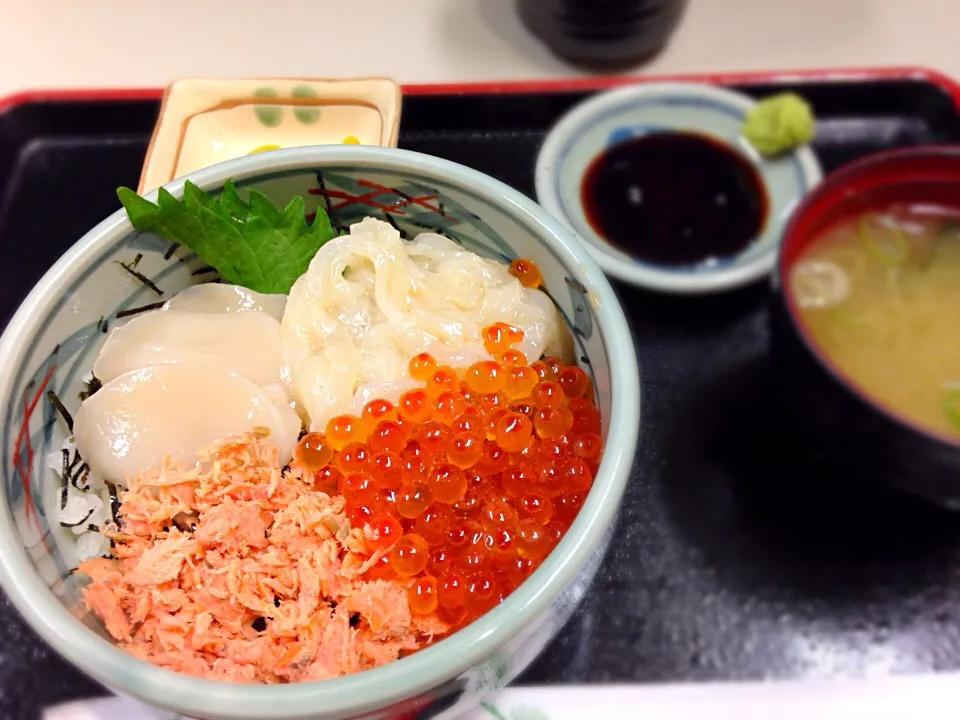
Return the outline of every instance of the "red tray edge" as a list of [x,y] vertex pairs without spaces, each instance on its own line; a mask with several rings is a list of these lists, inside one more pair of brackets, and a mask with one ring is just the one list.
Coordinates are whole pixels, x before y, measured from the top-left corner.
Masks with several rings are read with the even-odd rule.
[[[917,66],[891,67],[863,67],[731,72],[697,74],[629,75],[573,77],[531,80],[452,83],[438,84],[403,84],[402,89],[405,94],[529,93],[550,91],[599,89],[639,82],[699,82],[717,84],[760,83],[781,83],[793,81],[828,80],[832,81],[909,79],[924,80],[940,87],[951,96],[956,107],[960,110],[960,82],[937,70]],[[0,98],[0,113],[23,103],[40,101],[126,100],[157,99],[162,96],[163,88],[61,88],[22,90]]]

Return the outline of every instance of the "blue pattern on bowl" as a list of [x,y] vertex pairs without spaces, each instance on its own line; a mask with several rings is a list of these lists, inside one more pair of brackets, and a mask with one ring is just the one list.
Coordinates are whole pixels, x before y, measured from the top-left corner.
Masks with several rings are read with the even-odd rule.
[[[72,532],[57,522],[59,482],[46,463],[48,453],[59,450],[67,432],[45,394],[53,390],[71,412],[77,408],[84,378],[111,327],[128,311],[162,301],[189,286],[215,277],[196,255],[154,235],[134,231],[121,211],[92,230],[49,272],[25,302],[0,342],[0,357],[10,370],[1,388],[6,401],[1,473],[8,506],[5,524],[0,525],[0,578],[15,604],[40,633],[72,662],[117,690],[169,708],[202,717],[355,717],[390,705],[390,714],[452,695],[465,708],[521,671],[565,622],[594,574],[610,537],[613,516],[625,484],[636,440],[639,397],[635,360],[622,312],[600,271],[555,222],[532,203],[500,183],[456,165],[408,152],[354,147],[284,149],[234,161],[197,172],[192,179],[205,189],[219,191],[227,177],[236,179],[239,186],[260,190],[278,205],[296,194],[305,195],[308,213],[324,206],[336,224],[346,225],[370,214],[388,220],[409,236],[426,229],[443,233],[472,251],[504,261],[517,257],[532,257],[544,275],[546,289],[572,330],[580,364],[591,374],[609,448],[583,511],[555,553],[508,601],[463,631],[410,658],[345,679],[277,688],[225,686],[169,673],[127,656],[116,662],[119,650],[64,623],[62,606],[105,639],[103,627],[78,601],[81,579],[69,573],[75,562]],[[458,666],[471,650],[494,638],[500,626],[543,602],[544,586],[557,588],[547,606],[477,661]],[[35,577],[21,564],[14,542],[24,548]],[[60,602],[41,608],[48,587]],[[174,181],[169,187],[178,196],[182,184]],[[490,674],[490,662],[503,670]],[[424,684],[432,672],[439,681]]]

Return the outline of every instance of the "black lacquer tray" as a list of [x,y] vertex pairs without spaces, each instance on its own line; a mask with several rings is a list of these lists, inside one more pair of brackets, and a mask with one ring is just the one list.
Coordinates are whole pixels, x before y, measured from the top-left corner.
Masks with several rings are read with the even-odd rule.
[[[631,323],[642,370],[643,416],[640,446],[613,546],[590,594],[565,631],[521,679],[521,683],[646,682],[841,676],[960,668],[960,519],[894,494],[845,482],[813,446],[796,441],[790,420],[773,406],[765,383],[770,371],[767,283],[709,299],[662,296],[615,284]],[[159,90],[29,93],[0,102],[0,323],[5,323],[42,273],[88,229],[117,208],[116,186],[135,185],[159,106]],[[758,96],[786,89],[799,92],[813,103],[819,122],[814,148],[826,172],[874,150],[919,144],[960,142],[960,88],[941,76],[918,69],[705,78]],[[578,80],[564,83],[405,88],[400,146],[471,165],[533,196],[534,160],[548,128],[573,104],[613,80]],[[33,719],[43,706],[104,692],[45,647],[0,595],[0,718]]]

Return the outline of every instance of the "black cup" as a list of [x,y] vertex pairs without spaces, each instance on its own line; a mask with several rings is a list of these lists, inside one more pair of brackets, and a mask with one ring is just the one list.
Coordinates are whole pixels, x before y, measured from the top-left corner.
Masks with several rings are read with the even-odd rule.
[[574,63],[599,68],[611,68],[635,64],[656,54],[666,45],[684,11],[686,0],[518,0],[519,14],[526,26],[557,55]]

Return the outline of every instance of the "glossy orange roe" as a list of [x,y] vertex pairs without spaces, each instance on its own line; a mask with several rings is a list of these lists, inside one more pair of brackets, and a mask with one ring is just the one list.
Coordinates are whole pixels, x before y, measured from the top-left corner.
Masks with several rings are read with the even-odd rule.
[[315,472],[327,466],[333,458],[333,450],[322,433],[311,432],[305,435],[295,448],[294,457],[297,462],[307,469]]
[[423,353],[410,360],[410,375],[423,386],[403,393],[396,406],[383,400],[369,401],[359,417],[344,415],[329,421],[325,433],[306,433],[294,451],[298,462],[313,473],[315,488],[345,496],[350,522],[371,529],[369,545],[384,556],[363,575],[367,579],[399,580],[406,586],[411,613],[436,616],[458,629],[489,610],[527,578],[558,543],[582,505],[596,473],[601,456],[600,415],[593,401],[593,389],[584,371],[550,356],[531,363],[510,346],[522,340],[522,332],[502,322],[484,328],[484,343],[492,358],[456,372]]
[[339,451],[350,442],[363,440],[366,433],[362,421],[357,417],[350,415],[343,415],[332,418],[326,425],[325,432],[326,440],[334,451]]
[[368,433],[374,429],[379,423],[389,421],[396,421],[400,414],[391,402],[379,399],[375,399],[367,403],[362,412],[361,419],[365,428]]
[[423,352],[417,355],[412,358],[409,363],[409,373],[413,379],[426,382],[432,377],[438,366],[437,361],[428,353]]
[[543,280],[542,275],[538,267],[533,261],[523,258],[518,258],[511,261],[509,268],[509,272],[515,277],[526,287],[533,288],[537,288],[541,285]]
[[527,365],[527,359],[523,352],[515,349],[509,349],[500,354],[498,360],[504,365],[510,367]]
[[497,322],[483,329],[484,346],[487,351],[494,355],[505,352],[510,349],[510,345],[518,343],[523,340],[524,334],[522,330],[502,322]]

